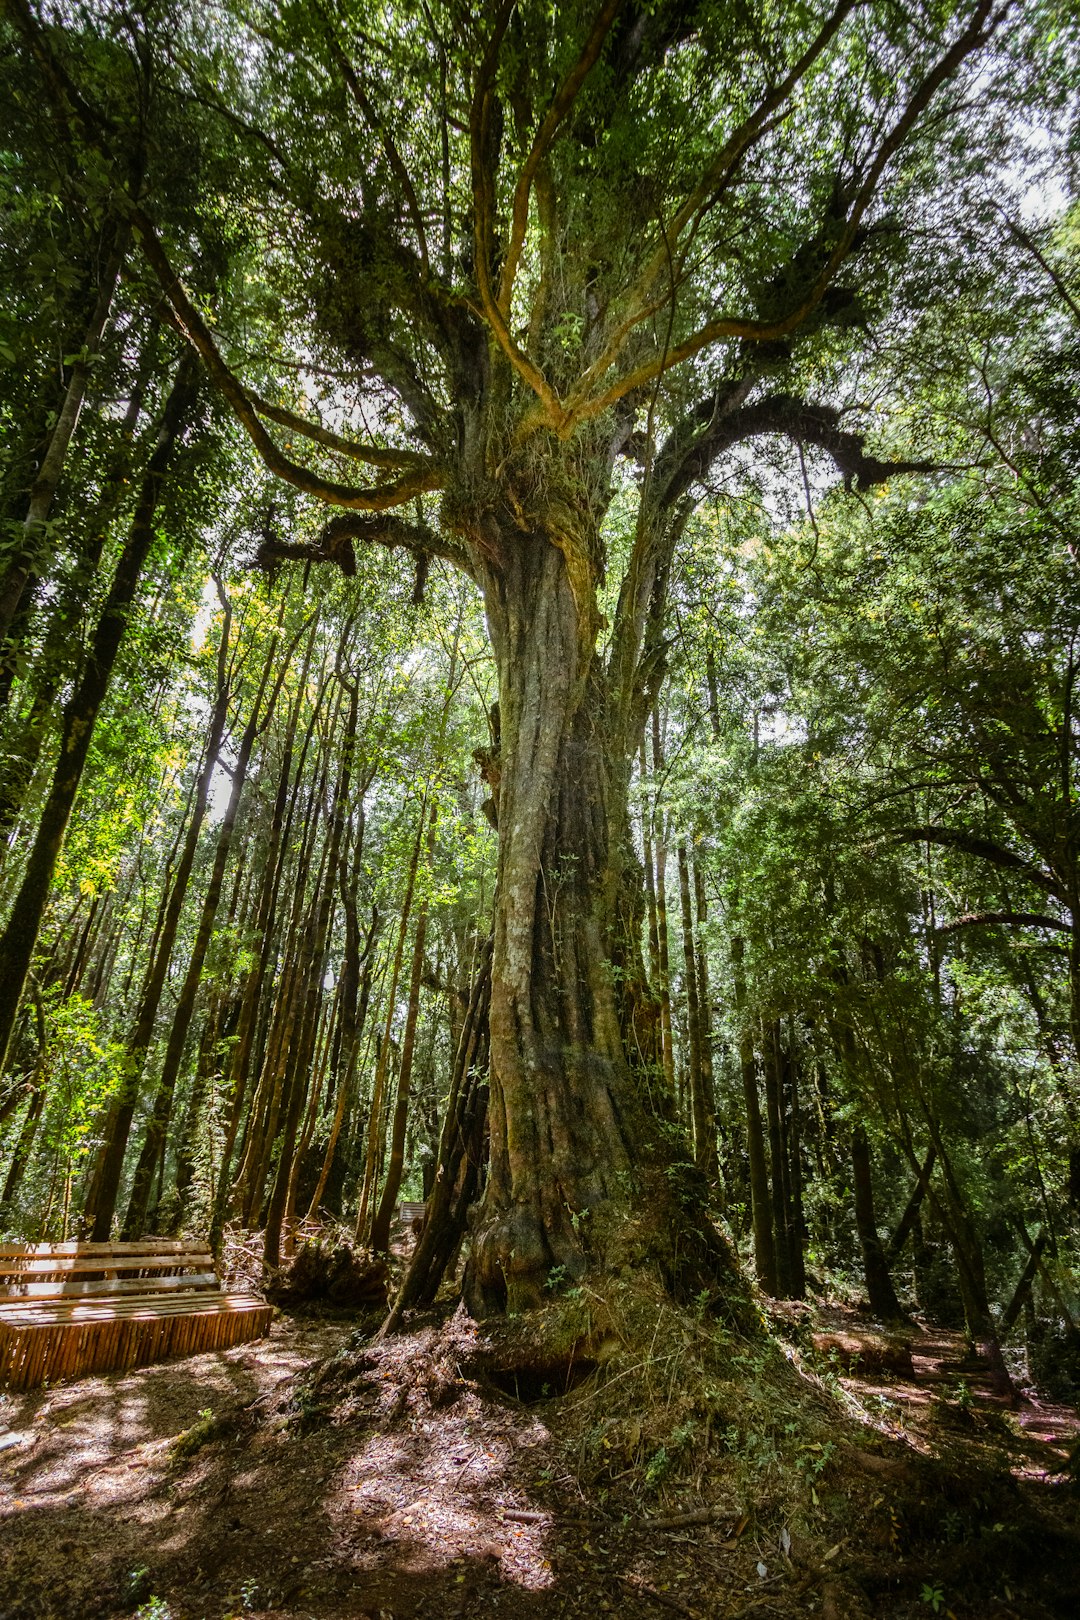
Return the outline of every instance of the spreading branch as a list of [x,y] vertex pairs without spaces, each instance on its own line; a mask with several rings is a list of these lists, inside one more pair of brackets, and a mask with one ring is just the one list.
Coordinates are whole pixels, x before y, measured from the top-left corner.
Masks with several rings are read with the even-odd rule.
[[283,407],[273,405],[248,388],[247,397],[258,414],[331,450],[335,453],[370,465],[391,468],[416,468],[430,465],[419,452],[363,445],[298,415]]
[[286,482],[324,502],[354,510],[378,512],[402,505],[417,495],[443,487],[444,473],[431,463],[421,461],[394,482],[366,489],[338,483],[324,478],[291,459],[275,443],[261,421],[251,397],[223,359],[210,332],[170,262],[150,220],[141,208],[132,205],[129,211],[133,229],[181,329],[204,362],[211,379],[238,419],[267,468]]
[[[671,298],[671,250],[687,227],[695,224],[706,207],[714,207],[752,147],[783,120],[791,110],[793,93],[861,0],[842,0],[784,79],[767,94],[730,135],[663,232],[664,239],[625,296],[628,309],[599,357],[580,378],[567,403],[574,411],[615,362],[634,329],[657,312]],[[666,288],[657,298],[652,291],[661,280]]]
[[586,79],[598,60],[612,26],[626,0],[604,0],[582,51],[554,97],[535,135],[532,145],[520,171],[514,193],[510,238],[500,282],[498,306],[505,320],[509,322],[514,280],[525,240],[531,190],[540,166],[562,123],[571,109]]
[[828,454],[842,474],[845,488],[865,490],[900,474],[933,472],[936,464],[926,460],[883,460],[865,451],[865,435],[840,427],[841,415],[835,407],[809,403],[792,395],[776,394],[737,408],[718,411],[714,401],[702,402],[673,435],[657,469],[657,482],[668,505],[681,497],[692,484],[703,479],[719,455],[736,444],[762,435],[781,435],[803,446],[815,446]]
[[813,285],[793,309],[775,321],[716,316],[682,341],[650,355],[602,393],[586,397],[580,382],[564,413],[571,423],[592,418],[714,343],[735,338],[754,343],[774,342],[792,335],[807,320],[821,302],[856,240],[864,217],[875,198],[883,173],[939,90],[955,74],[965,59],[989,39],[1015,1],[1009,0],[994,14],[991,0],[980,0],[966,28],[916,87],[899,117],[883,138],[840,231],[834,247]]
[[410,174],[388,128],[368,97],[353,66],[340,42],[331,20],[320,4],[318,8],[331,53],[351,95],[366,122],[379,138],[404,198],[415,229],[424,279],[428,279],[430,269],[428,249],[422,214]]
[[1030,927],[1048,929],[1068,933],[1072,933],[1072,925],[1067,921],[1040,913],[1026,912],[998,911],[966,914],[936,927],[934,931],[937,935],[948,935],[965,928],[997,925],[1026,928]]
[[993,841],[959,829],[927,825],[895,829],[891,835],[898,842],[923,842],[956,849],[997,866],[1020,872],[1035,886],[1059,899],[1058,886],[1054,879],[1018,854]]
[[346,577],[354,577],[357,571],[355,544],[378,545],[388,549],[405,549],[419,559],[439,556],[465,572],[472,572],[466,552],[439,532],[421,523],[410,523],[393,514],[368,514],[350,512],[340,514],[328,520],[314,540],[307,542],[279,540],[270,535],[264,536],[255,558],[260,566],[267,567],[285,559],[336,564]]
[[496,100],[494,85],[498,56],[513,7],[513,0],[503,0],[477,78],[470,115],[471,174],[474,204],[475,270],[483,315],[503,352],[540,401],[545,424],[559,431],[567,418],[562,402],[537,365],[516,344],[493,288],[491,279],[494,248],[495,181],[494,177],[495,143],[492,130],[492,116]]

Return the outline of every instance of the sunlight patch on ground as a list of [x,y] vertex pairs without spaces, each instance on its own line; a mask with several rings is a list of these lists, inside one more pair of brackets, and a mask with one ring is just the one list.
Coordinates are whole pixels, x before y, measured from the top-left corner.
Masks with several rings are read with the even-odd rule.
[[524,1505],[504,1483],[514,1456],[549,1439],[541,1423],[531,1419],[511,1433],[473,1438],[464,1428],[448,1435],[445,1422],[425,1421],[415,1425],[408,1438],[374,1435],[350,1460],[341,1477],[355,1516],[376,1540],[368,1555],[373,1565],[389,1541],[402,1568],[414,1571],[447,1567],[462,1559],[488,1559],[498,1564],[502,1579],[529,1590],[542,1590],[555,1584],[545,1544],[549,1522],[525,1525],[504,1520],[501,1510]]

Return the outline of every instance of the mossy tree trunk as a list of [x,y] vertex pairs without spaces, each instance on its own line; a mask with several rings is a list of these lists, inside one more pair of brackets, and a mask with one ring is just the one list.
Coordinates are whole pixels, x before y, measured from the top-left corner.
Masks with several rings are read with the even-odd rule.
[[490,1166],[485,1203],[467,1271],[466,1298],[476,1313],[536,1306],[556,1281],[580,1279],[592,1270],[651,1265],[675,1290],[707,1288],[732,1272],[730,1257],[695,1197],[679,1197],[668,1099],[662,1099],[634,1013],[639,942],[626,899],[632,888],[627,803],[629,764],[638,743],[619,726],[619,695],[594,650],[598,620],[583,547],[552,525],[527,530],[507,529],[499,536],[498,565],[485,573],[485,601],[498,670],[501,735],[497,793],[499,847],[490,1010]]

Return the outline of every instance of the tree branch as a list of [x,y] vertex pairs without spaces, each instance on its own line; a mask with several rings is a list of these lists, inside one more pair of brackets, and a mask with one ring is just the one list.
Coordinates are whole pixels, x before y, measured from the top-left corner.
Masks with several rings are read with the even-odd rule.
[[416,451],[394,450],[362,445],[308,420],[280,406],[274,406],[248,388],[247,397],[259,415],[308,438],[339,454],[370,465],[391,468],[414,468],[431,464]]
[[416,495],[443,487],[444,473],[431,462],[420,463],[394,483],[363,489],[326,480],[285,455],[268,434],[249,395],[224,361],[208,329],[177,276],[147,215],[134,204],[129,211],[133,229],[184,334],[203,360],[212,381],[232,409],[268,469],[287,482],[324,502],[360,511],[383,511],[407,502]]
[[275,561],[291,559],[334,563],[346,577],[354,577],[357,570],[354,542],[392,549],[404,548],[419,558],[442,557],[459,569],[472,574],[467,552],[426,525],[408,522],[392,514],[373,515],[349,512],[340,514],[328,520],[312,542],[279,541],[266,536],[259,547],[256,560],[260,566],[272,565]]
[[775,341],[793,334],[821,301],[854,242],[864,216],[876,194],[881,175],[939,89],[952,76],[967,57],[990,37],[1015,0],[1007,0],[996,15],[992,16],[992,0],[979,0],[968,26],[915,89],[903,111],[881,143],[857,195],[834,248],[813,286],[796,308],[772,322],[723,316],[707,322],[683,341],[650,356],[600,395],[584,399],[581,382],[575,390],[572,405],[568,401],[567,414],[575,423],[596,416],[624,397],[719,340],[735,338],[757,343]]
[[531,188],[541,163],[585,81],[599,57],[612,26],[626,0],[604,0],[582,51],[554,97],[536,134],[515,186],[510,237],[500,281],[498,305],[505,320],[509,321],[514,280],[526,236]]
[[900,842],[925,842],[956,849],[1003,868],[1019,871],[1037,887],[1059,899],[1057,884],[1052,878],[1032,865],[1024,858],[996,843],[959,829],[937,827],[930,825],[895,829],[890,836]]
[[409,172],[393,139],[364,90],[357,74],[338,38],[331,20],[321,5],[317,4],[331,52],[349,90],[363,117],[379,138],[406,202],[416,233],[424,280],[428,279],[430,268],[426,236],[421,212]]
[[[739,408],[717,411],[716,401],[704,401],[672,436],[656,471],[665,503],[671,505],[696,481],[702,479],[721,452],[756,435],[779,434],[803,445],[813,445],[828,453],[843,475],[845,488],[866,489],[903,473],[932,473],[936,464],[923,460],[884,461],[864,451],[865,435],[840,428],[840,412],[831,406],[811,404],[792,395],[776,394]],[[678,442],[696,423],[709,422],[708,429],[689,445]]]
[[1038,913],[1001,911],[967,914],[936,927],[934,931],[936,935],[947,935],[966,927],[996,925],[1045,928],[1072,934],[1072,925],[1064,920]]
[[491,277],[494,248],[494,180],[491,164],[491,109],[494,96],[493,88],[498,56],[515,0],[503,0],[477,79],[470,116],[471,173],[474,202],[474,241],[475,271],[483,315],[498,343],[514,368],[541,401],[545,424],[559,431],[565,421],[566,415],[562,402],[541,371],[517,345],[493,291]]
[[698,218],[706,206],[713,206],[751,147],[787,116],[792,93],[826,48],[850,13],[861,4],[863,0],[841,0],[813,41],[787,74],[730,135],[699,182],[664,230],[664,240],[627,294],[630,307],[601,354],[580,379],[567,402],[572,411],[580,400],[585,401],[593,384],[611,368],[632,331],[667,301],[666,291],[658,300],[651,295],[657,280],[669,277],[671,249],[687,226]]

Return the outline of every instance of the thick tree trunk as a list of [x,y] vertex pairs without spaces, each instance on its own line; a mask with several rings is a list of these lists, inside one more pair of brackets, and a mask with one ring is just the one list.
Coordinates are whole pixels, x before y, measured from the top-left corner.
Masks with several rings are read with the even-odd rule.
[[700,1208],[700,1189],[681,1202],[672,1181],[673,1155],[632,1074],[619,1017],[639,940],[621,937],[621,888],[629,866],[628,779],[637,739],[613,736],[609,693],[593,652],[597,623],[587,566],[569,539],[511,530],[500,535],[498,567],[485,577],[485,599],[499,676],[501,739],[497,794],[499,844],[490,1017],[490,1168],[483,1214],[466,1271],[465,1296],[475,1314],[530,1308],[549,1298],[553,1279],[578,1280],[592,1269],[649,1266],[677,1291],[734,1283],[734,1268],[725,1247]]

